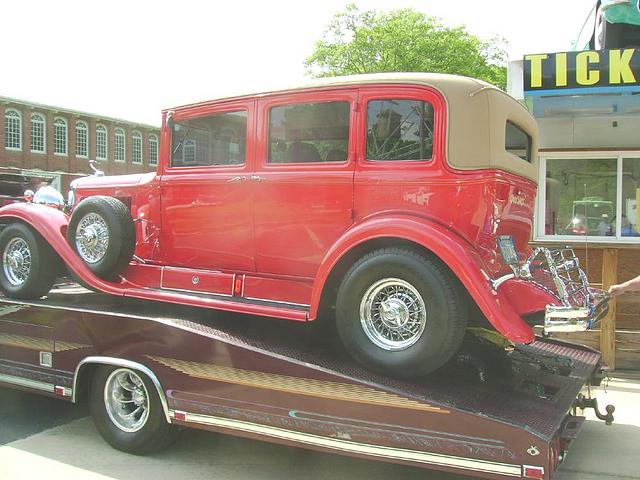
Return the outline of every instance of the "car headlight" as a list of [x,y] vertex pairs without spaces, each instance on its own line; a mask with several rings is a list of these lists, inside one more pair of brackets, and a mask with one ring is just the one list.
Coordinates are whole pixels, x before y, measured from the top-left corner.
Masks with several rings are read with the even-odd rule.
[[56,208],[60,209],[64,208],[64,198],[61,193],[57,191],[54,187],[50,186],[46,186],[41,188],[37,191],[33,197],[33,203],[47,205]]

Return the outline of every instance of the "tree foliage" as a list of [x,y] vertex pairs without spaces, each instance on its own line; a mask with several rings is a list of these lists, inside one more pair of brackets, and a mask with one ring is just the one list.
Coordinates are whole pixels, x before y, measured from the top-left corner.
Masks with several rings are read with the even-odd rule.
[[311,76],[321,77],[365,73],[388,72],[431,72],[463,75],[482,79],[504,89],[506,85],[506,56],[504,40],[496,38],[485,41],[469,33],[465,27],[447,27],[438,19],[410,9],[400,9],[387,12],[361,11],[352,3],[343,12],[336,14],[325,31],[322,39],[316,42],[315,50],[305,63]]

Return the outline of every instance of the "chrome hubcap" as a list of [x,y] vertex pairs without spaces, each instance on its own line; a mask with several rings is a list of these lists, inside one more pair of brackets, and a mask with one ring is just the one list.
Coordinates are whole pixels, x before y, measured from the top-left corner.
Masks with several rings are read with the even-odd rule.
[[28,278],[31,268],[31,253],[28,245],[26,241],[19,236],[10,240],[6,246],[3,253],[3,269],[5,276],[11,285],[16,286],[21,286]]
[[78,252],[85,262],[92,264],[101,261],[105,256],[109,243],[109,232],[106,223],[102,217],[95,213],[89,213],[80,220],[76,233],[76,244]]
[[125,368],[116,370],[109,375],[106,382],[104,392],[104,400],[107,413],[111,421],[121,430],[129,433],[136,432],[143,428],[149,416],[149,397],[147,389],[144,383],[138,374],[131,370]]
[[411,284],[403,280],[395,278],[387,278],[379,281],[370,286],[365,293],[360,304],[360,318],[362,327],[367,336],[375,345],[386,350],[400,350],[405,349],[416,343],[424,331],[427,322],[426,307],[421,295]]

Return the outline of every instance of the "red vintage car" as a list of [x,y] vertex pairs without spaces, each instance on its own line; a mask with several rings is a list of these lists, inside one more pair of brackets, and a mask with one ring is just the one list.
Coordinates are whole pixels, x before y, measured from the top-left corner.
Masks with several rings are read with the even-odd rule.
[[321,312],[335,316],[337,331],[351,355],[369,368],[399,377],[419,377],[440,368],[457,352],[468,326],[491,327],[513,342],[528,343],[534,340],[533,324],[544,323],[546,330],[586,330],[607,306],[603,293],[590,288],[571,250],[529,249],[537,180],[536,122],[525,108],[498,88],[471,78],[429,74],[383,74],[320,80],[304,87],[195,104],[164,111],[160,157],[157,173],[108,177],[98,175],[73,181],[66,213],[35,202],[0,208],[2,265],[0,283],[7,296],[25,299],[45,296],[58,276],[67,269],[87,286],[110,294],[304,321],[316,320]]

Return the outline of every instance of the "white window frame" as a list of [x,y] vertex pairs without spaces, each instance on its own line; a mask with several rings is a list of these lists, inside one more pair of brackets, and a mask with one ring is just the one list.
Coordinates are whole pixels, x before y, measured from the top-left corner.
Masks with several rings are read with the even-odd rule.
[[[158,136],[154,134],[150,134],[148,138],[149,166],[157,166],[159,158],[159,143]],[[155,151],[155,161],[152,162],[152,158],[151,153]],[[151,146],[152,142],[154,142],[155,146],[153,150]]]
[[[4,122],[3,126],[5,135],[5,149],[11,151],[22,151],[23,139],[22,113],[18,110],[11,108],[5,110],[4,118]],[[7,130],[8,113],[12,113],[16,114],[18,121],[18,147],[11,147],[7,146],[7,136],[6,138]],[[15,116],[10,118],[16,118]]]
[[[182,166],[193,166],[197,165],[197,143],[195,139],[184,140],[182,147]],[[193,151],[193,160],[187,161],[187,155],[185,155],[185,151],[186,153],[188,149]]]
[[[76,135],[75,156],[79,158],[88,158],[89,154],[89,127],[86,121],[76,121],[75,129]],[[86,154],[82,155],[78,153],[78,137],[79,139],[78,132],[80,130],[84,130],[85,138],[85,150]],[[83,129],[80,127],[84,127]]]
[[[622,204],[623,176],[623,159],[640,159],[640,150],[632,151],[591,151],[569,152],[541,152],[539,156],[538,189],[534,229],[534,240],[540,242],[578,244],[583,243],[614,244],[640,244],[640,237],[621,236],[621,230],[623,208]],[[574,159],[579,160],[616,159],[616,231],[616,235],[606,237],[590,235],[545,235],[546,191],[546,167],[548,159],[553,160]]]
[[[144,157],[143,136],[139,131],[134,131],[131,136],[132,146],[132,164],[141,165],[143,164]],[[139,160],[140,161],[136,161],[136,143],[139,142],[140,153]]]
[[[96,160],[108,160],[108,129],[105,125],[99,124],[96,127]],[[104,134],[104,156],[99,156],[99,149],[100,143],[98,137],[99,132]]]
[[[114,160],[119,163],[123,163],[126,162],[126,135],[125,130],[119,127],[114,129]],[[122,141],[122,158],[118,157],[119,152],[119,148],[118,143],[120,137]]]
[[[61,117],[56,117],[53,122],[54,144],[54,156],[68,156],[69,145],[68,144],[68,124],[67,120]],[[58,146],[57,129],[61,124],[61,122],[64,126],[64,151],[58,151]]]
[[[43,114],[38,112],[34,112],[31,114],[30,123],[31,128],[30,137],[30,149],[31,153],[46,154],[47,148],[47,127],[46,116]],[[42,150],[33,149],[33,137],[34,127],[33,129],[34,121],[34,117],[38,117],[41,119],[36,121],[41,123],[42,127]]]

